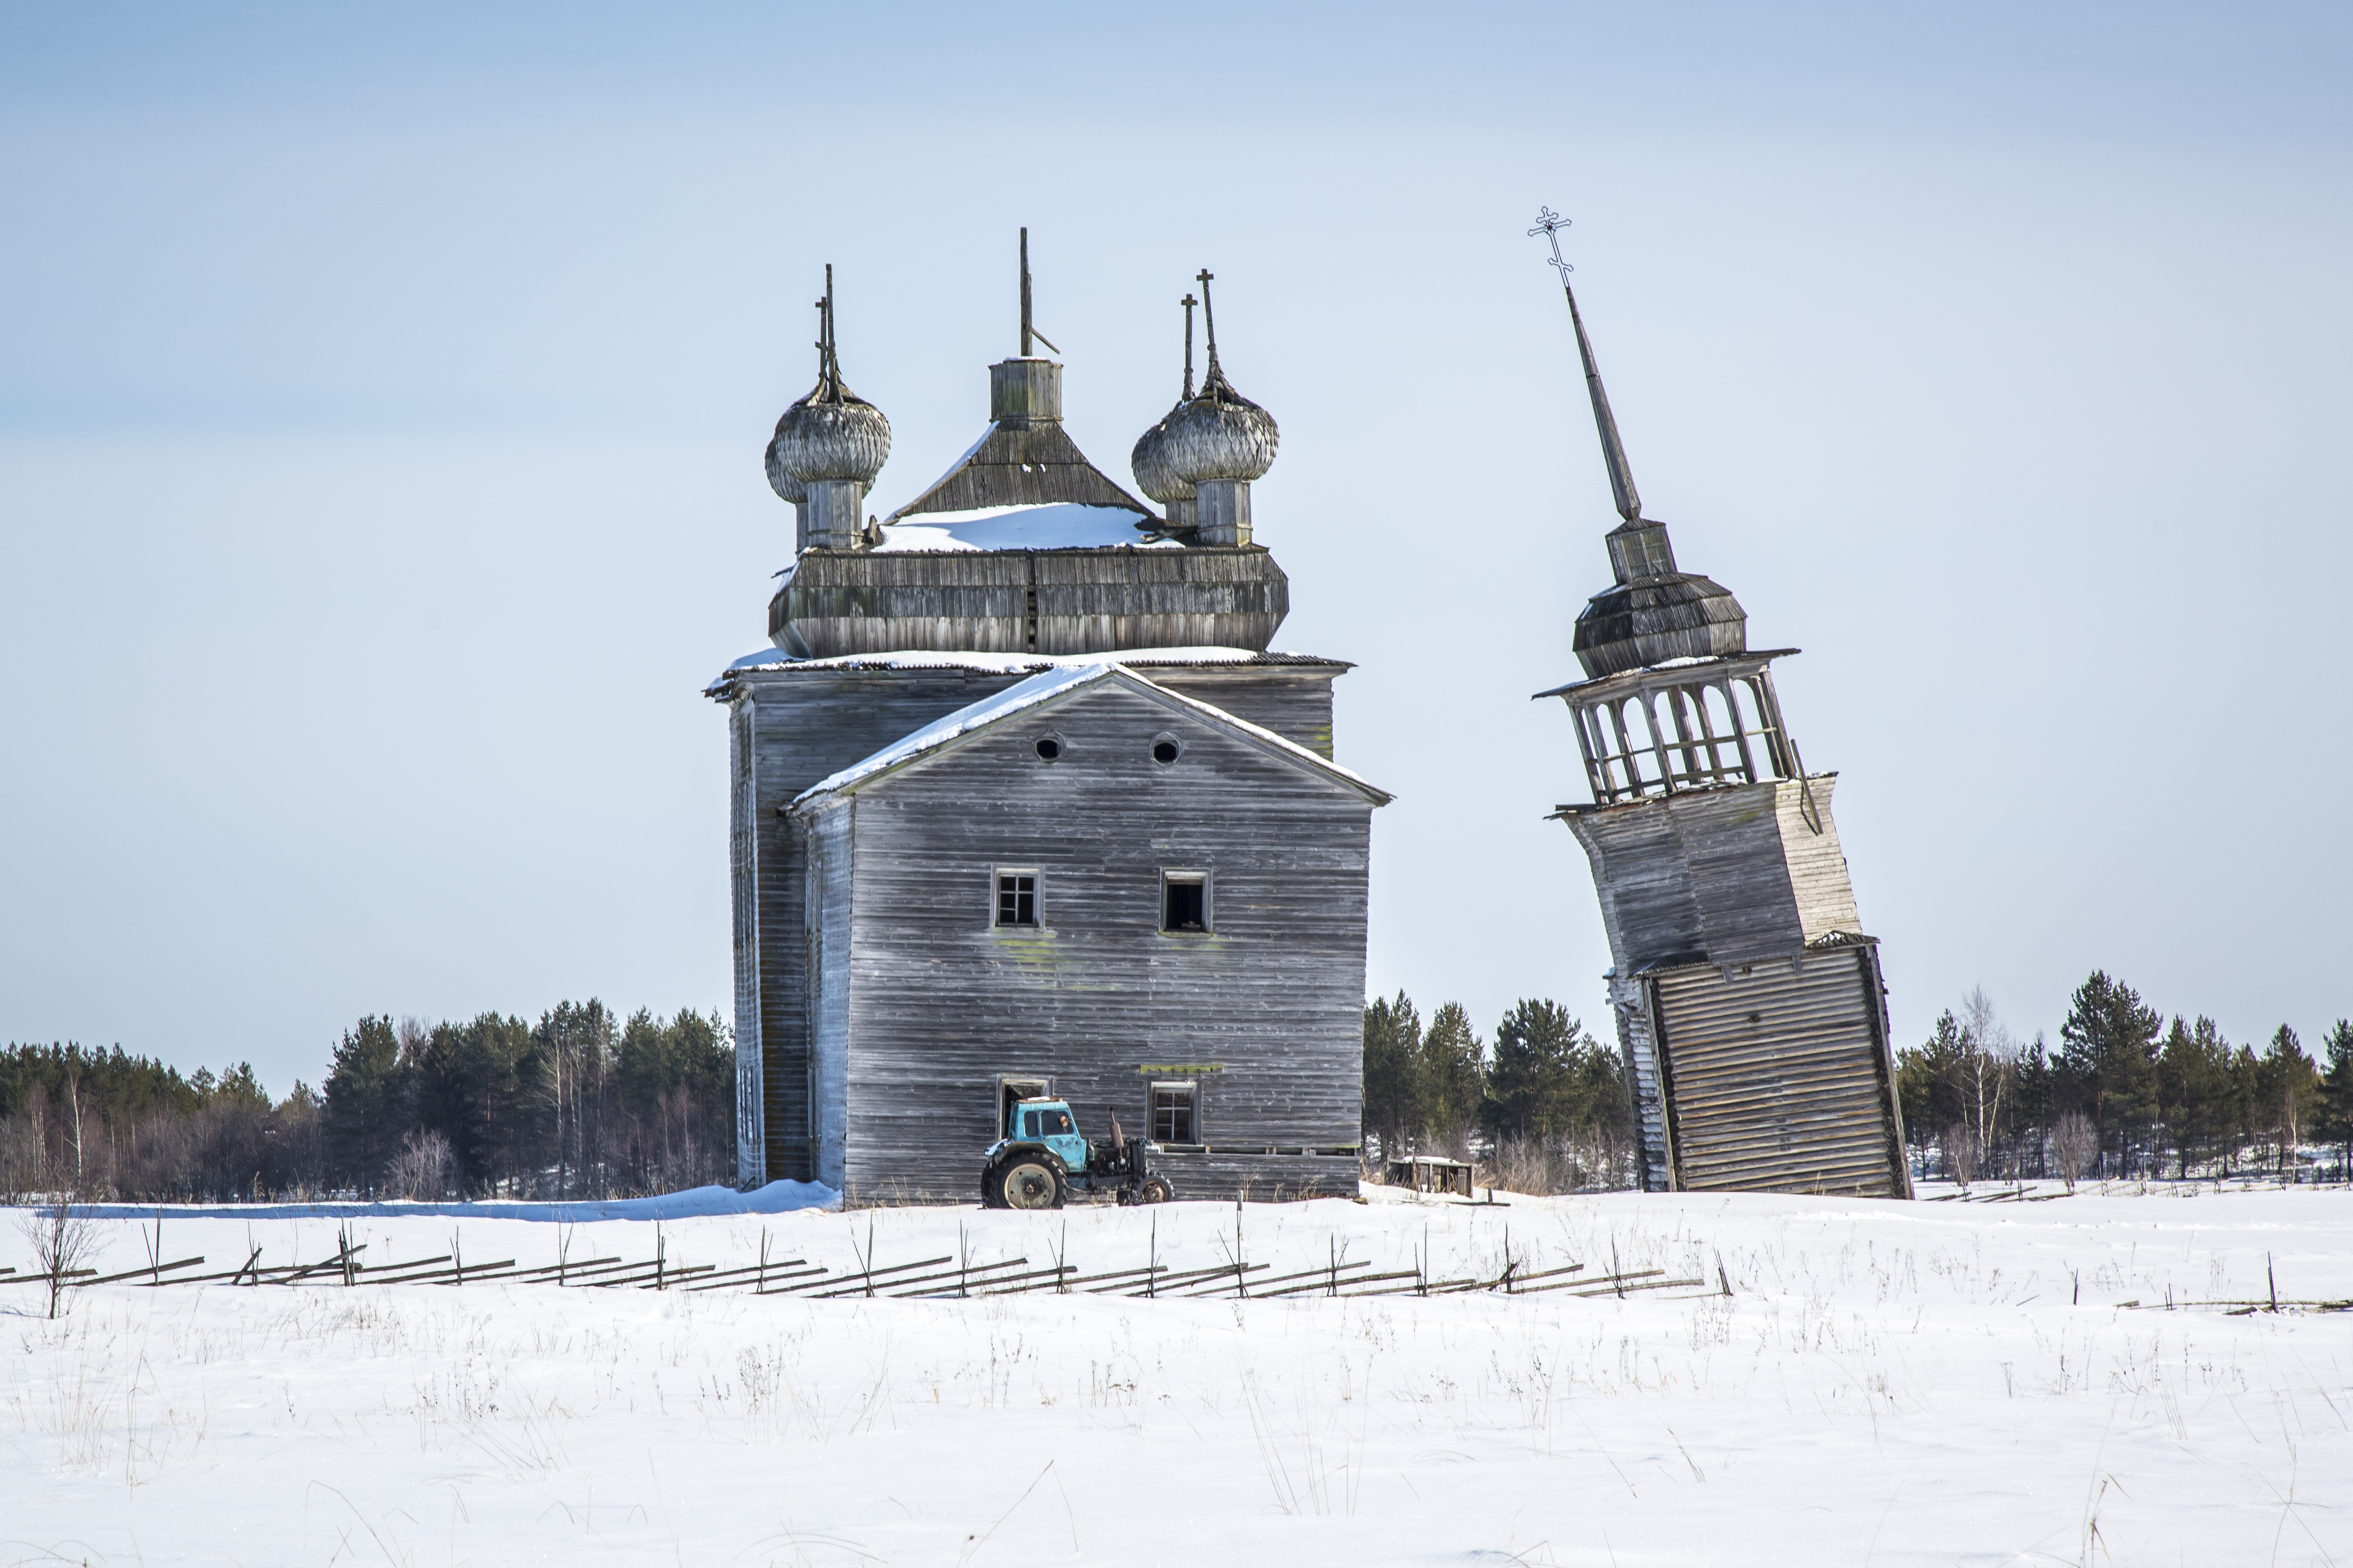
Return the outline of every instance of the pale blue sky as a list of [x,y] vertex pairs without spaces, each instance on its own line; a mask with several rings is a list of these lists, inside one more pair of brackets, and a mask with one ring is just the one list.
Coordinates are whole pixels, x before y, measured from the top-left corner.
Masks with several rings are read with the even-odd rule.
[[2097,964],[2245,1039],[2353,1014],[2342,612],[2353,321],[2353,27],[2342,7],[51,7],[0,8],[0,1039],[79,1038],[195,1064],[248,1057],[281,1093],[360,1013],[529,1012],[591,992],[621,1007],[728,1005],[724,725],[699,687],[755,645],[791,521],[760,478],[766,427],[810,378],[811,299],[835,262],[845,372],[896,426],[880,509],[926,484],[981,428],[987,363],[1012,350],[1014,227],[1031,227],[1039,323],[1065,351],[1072,433],[1109,471],[1176,395],[1179,294],[1211,266],[1228,369],[1284,431],[1257,513],[1293,588],[1280,646],[1356,660],[1340,688],[1340,758],[1400,796],[1376,818],[1372,986],[1466,1002],[1483,1030],[1515,996],[1553,994],[1600,1024],[1605,949],[1585,862],[1547,809],[1583,795],[1565,714],[1526,696],[1574,676],[1570,621],[1608,574],[1599,536],[1612,520],[1557,290],[1526,227],[1542,202],[1575,218],[1566,242],[1649,511],[1749,609],[1754,646],[1798,646],[1782,693],[1809,763],[1842,772],[1838,812],[1866,926],[1883,937],[1900,1037],[1980,983],[2022,1029],[2055,1028],[2069,988]]

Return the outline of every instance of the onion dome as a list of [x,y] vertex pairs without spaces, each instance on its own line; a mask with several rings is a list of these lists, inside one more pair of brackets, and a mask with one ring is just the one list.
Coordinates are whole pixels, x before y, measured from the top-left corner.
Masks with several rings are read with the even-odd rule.
[[797,505],[804,503],[807,499],[806,488],[783,467],[779,455],[779,442],[784,433],[786,419],[780,417],[776,433],[766,447],[765,454],[765,467],[768,482],[780,499]]
[[820,321],[818,381],[810,393],[783,412],[765,453],[765,467],[772,487],[782,499],[799,504],[807,500],[806,487],[829,481],[850,481],[863,489],[871,485],[890,454],[891,426],[881,412],[849,390],[841,379],[834,326],[831,267],[828,265],[826,296],[818,302]]
[[1200,393],[1187,399],[1163,421],[1166,460],[1175,477],[1187,488],[1216,481],[1250,482],[1264,475],[1276,456],[1279,435],[1273,416],[1234,389],[1219,365],[1208,284],[1215,276],[1205,269],[1196,276],[1201,287],[1208,350],[1208,367]]
[[1279,434],[1275,420],[1263,408],[1239,394],[1222,375],[1212,343],[1208,373],[1199,395],[1180,405],[1163,422],[1166,458],[1172,475],[1187,487],[1211,481],[1251,481],[1266,474],[1276,456]]
[[829,480],[848,480],[870,486],[888,458],[892,429],[883,413],[842,387],[837,372],[829,370],[808,396],[787,408],[778,423],[770,448],[770,469],[802,486]]
[[1194,500],[1196,485],[1179,477],[1171,461],[1169,435],[1172,424],[1186,405],[1180,403],[1140,437],[1131,454],[1131,468],[1139,488],[1148,499],[1166,508]]

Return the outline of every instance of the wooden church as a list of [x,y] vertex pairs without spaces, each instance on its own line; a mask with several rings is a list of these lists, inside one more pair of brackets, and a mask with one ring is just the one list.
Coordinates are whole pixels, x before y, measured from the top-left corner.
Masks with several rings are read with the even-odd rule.
[[1706,577],[1680,571],[1664,524],[1645,518],[1557,244],[1558,217],[1546,209],[1535,230],[1552,241],[1620,520],[1605,539],[1613,578],[1578,614],[1573,645],[1586,679],[1536,695],[1568,706],[1592,800],[1556,809],[1589,858],[1614,963],[1608,979],[1636,1122],[1642,1184],[1650,1190],[1739,1190],[1911,1196],[1876,940],[1863,932],[1831,812],[1836,773],[1809,773],[1784,721],[1770,667],[1797,649],[1749,650],[1744,609],[1728,591]]
[[770,647],[734,662],[707,689],[730,713],[740,1180],[818,1180],[860,1198],[968,1200],[1012,1102],[1039,1093],[1068,1099],[1087,1134],[1144,1136],[1180,1197],[1353,1192],[1357,1174],[1370,816],[1388,795],[1333,761],[1332,687],[1346,662],[1268,649],[1288,609],[1288,580],[1255,533],[1250,493],[1277,453],[1275,420],[1232,387],[1219,363],[1207,271],[1198,276],[1208,349],[1203,383],[1192,384],[1192,296],[1187,296],[1183,395],[1131,454],[1138,497],[1090,463],[1062,426],[1063,365],[1036,353],[1024,230],[1018,353],[988,367],[988,426],[937,479],[879,519],[866,504],[891,449],[889,421],[843,383],[828,268],[813,391],[784,411],[765,456],[770,484],[795,510],[795,552],[767,608]]

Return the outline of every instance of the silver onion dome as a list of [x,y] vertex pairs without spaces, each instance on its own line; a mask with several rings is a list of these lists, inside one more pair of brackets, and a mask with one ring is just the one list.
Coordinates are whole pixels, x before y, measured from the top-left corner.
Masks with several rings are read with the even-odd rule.
[[[1276,454],[1280,436],[1272,416],[1232,388],[1219,364],[1209,286],[1214,275],[1205,268],[1198,274],[1208,346],[1208,364],[1200,393],[1187,397],[1164,422],[1166,458],[1174,474],[1187,488],[1218,481],[1249,482],[1265,475]],[[1190,383],[1190,321],[1187,313],[1187,379]]]
[[765,451],[765,468],[768,481],[776,493],[784,500],[797,505],[806,502],[807,495],[805,486],[784,468],[779,457],[779,444],[784,432],[786,419],[780,418],[776,431]]
[[779,472],[799,487],[828,480],[848,480],[870,486],[888,458],[891,442],[890,422],[878,408],[848,392],[831,368],[808,396],[787,408],[778,422],[768,453],[772,484]]
[[807,487],[830,481],[847,481],[869,487],[889,457],[891,424],[881,411],[849,390],[841,378],[834,324],[832,268],[826,268],[826,294],[816,305],[819,312],[818,380],[809,394],[786,408],[777,422],[764,458],[770,483],[779,496],[797,504],[807,501]]
[[1178,476],[1173,464],[1170,450],[1170,426],[1185,406],[1181,402],[1137,440],[1131,456],[1131,468],[1140,489],[1148,499],[1166,508],[1194,499],[1195,484]]
[[1267,473],[1277,453],[1280,434],[1274,418],[1265,410],[1235,391],[1218,368],[1213,350],[1209,371],[1201,393],[1172,413],[1163,423],[1166,459],[1172,472],[1187,489],[1210,480],[1254,480]]

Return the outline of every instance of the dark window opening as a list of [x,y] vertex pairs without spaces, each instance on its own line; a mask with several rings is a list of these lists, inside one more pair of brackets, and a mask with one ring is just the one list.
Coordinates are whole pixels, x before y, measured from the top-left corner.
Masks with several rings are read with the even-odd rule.
[[1204,931],[1208,930],[1207,884],[1205,877],[1171,875],[1164,879],[1163,930],[1166,931]]
[[1152,748],[1152,756],[1156,763],[1165,765],[1173,763],[1181,754],[1181,746],[1173,737],[1164,735],[1156,739]]
[[996,923],[1000,926],[1035,927],[1039,924],[1038,917],[1037,878],[1034,873],[998,873]]
[[1151,1139],[1164,1144],[1197,1144],[1197,1086],[1189,1083],[1156,1083],[1151,1086]]
[[1050,762],[1057,760],[1061,753],[1062,744],[1059,738],[1052,736],[1046,736],[1039,739],[1035,743],[1036,754],[1042,760]]

